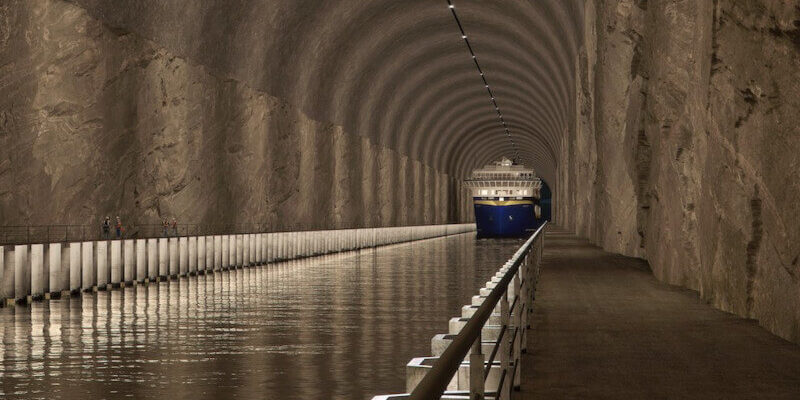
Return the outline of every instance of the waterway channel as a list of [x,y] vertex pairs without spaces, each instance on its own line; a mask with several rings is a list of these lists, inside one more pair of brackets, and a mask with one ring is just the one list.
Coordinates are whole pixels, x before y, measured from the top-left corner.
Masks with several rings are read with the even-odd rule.
[[0,398],[86,399],[91,398],[184,399],[229,398],[252,399],[367,399],[376,394],[405,391],[405,365],[411,357],[430,354],[430,336],[447,331],[447,323],[522,242],[515,240],[477,240],[474,233],[273,264],[91,294],[0,309]]

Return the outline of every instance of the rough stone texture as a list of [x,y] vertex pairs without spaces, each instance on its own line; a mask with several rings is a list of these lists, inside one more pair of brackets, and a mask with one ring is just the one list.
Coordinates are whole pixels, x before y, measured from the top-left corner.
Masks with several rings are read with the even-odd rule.
[[800,1],[747,0],[686,1],[682,0],[588,0],[585,8],[586,29],[577,67],[574,137],[564,136],[557,194],[564,202],[556,214],[561,223],[610,251],[648,259],[656,278],[699,291],[702,297],[720,309],[758,320],[761,325],[780,336],[800,343],[800,231],[795,223],[800,212],[800,183],[795,176],[800,158],[800,95]]
[[[433,182],[455,179],[332,123],[314,120],[286,101],[196,63],[136,33],[106,25],[74,3],[57,0],[10,0],[0,5],[0,115],[0,224],[96,224],[103,215],[120,215],[125,223],[158,223],[161,218],[175,216],[180,223],[215,224],[267,222],[272,229],[309,229],[444,223],[455,214],[449,208],[460,204],[433,200],[440,190]],[[447,185],[445,199],[459,189]]]

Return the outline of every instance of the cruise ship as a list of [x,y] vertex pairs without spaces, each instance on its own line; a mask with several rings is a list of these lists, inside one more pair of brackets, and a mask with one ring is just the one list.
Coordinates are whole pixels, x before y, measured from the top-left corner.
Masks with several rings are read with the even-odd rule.
[[471,177],[465,180],[465,186],[472,191],[478,238],[497,237],[521,237],[529,235],[537,229],[543,221],[541,213],[540,196],[542,182],[535,174],[534,170],[517,164],[506,158],[472,172]]

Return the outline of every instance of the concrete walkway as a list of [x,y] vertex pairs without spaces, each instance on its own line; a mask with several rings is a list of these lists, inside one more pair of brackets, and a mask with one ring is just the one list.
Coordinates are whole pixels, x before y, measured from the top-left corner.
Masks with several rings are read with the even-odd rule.
[[699,299],[695,292],[663,284],[655,279],[644,261],[606,253],[584,241],[562,233],[551,233],[546,238],[544,263],[539,284],[533,330],[529,338],[528,351],[523,360],[523,387],[517,398],[538,399],[800,399],[800,347],[770,334],[752,321],[716,310]]

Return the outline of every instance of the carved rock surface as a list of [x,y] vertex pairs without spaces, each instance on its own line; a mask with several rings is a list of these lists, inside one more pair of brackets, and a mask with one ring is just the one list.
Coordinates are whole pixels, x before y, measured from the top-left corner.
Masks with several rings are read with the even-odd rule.
[[432,181],[449,182],[454,178],[328,122],[315,120],[283,100],[189,60],[136,33],[107,25],[78,4],[57,0],[11,0],[0,6],[0,124],[0,225],[98,224],[103,216],[121,216],[125,223],[158,223],[161,219],[175,217],[181,223],[214,225],[265,222],[274,230],[335,228],[445,223],[453,216],[450,208],[458,206],[454,186],[442,185],[444,192]]
[[800,216],[800,182],[797,178],[800,150],[800,1],[760,0],[747,1],[599,0],[586,2],[584,42],[576,68],[575,129],[562,148],[557,196],[565,201],[557,217],[568,226],[608,250],[647,259],[656,277],[666,282],[700,291],[701,296],[720,309],[758,320],[762,326],[789,340],[800,342],[800,230],[796,222]]

